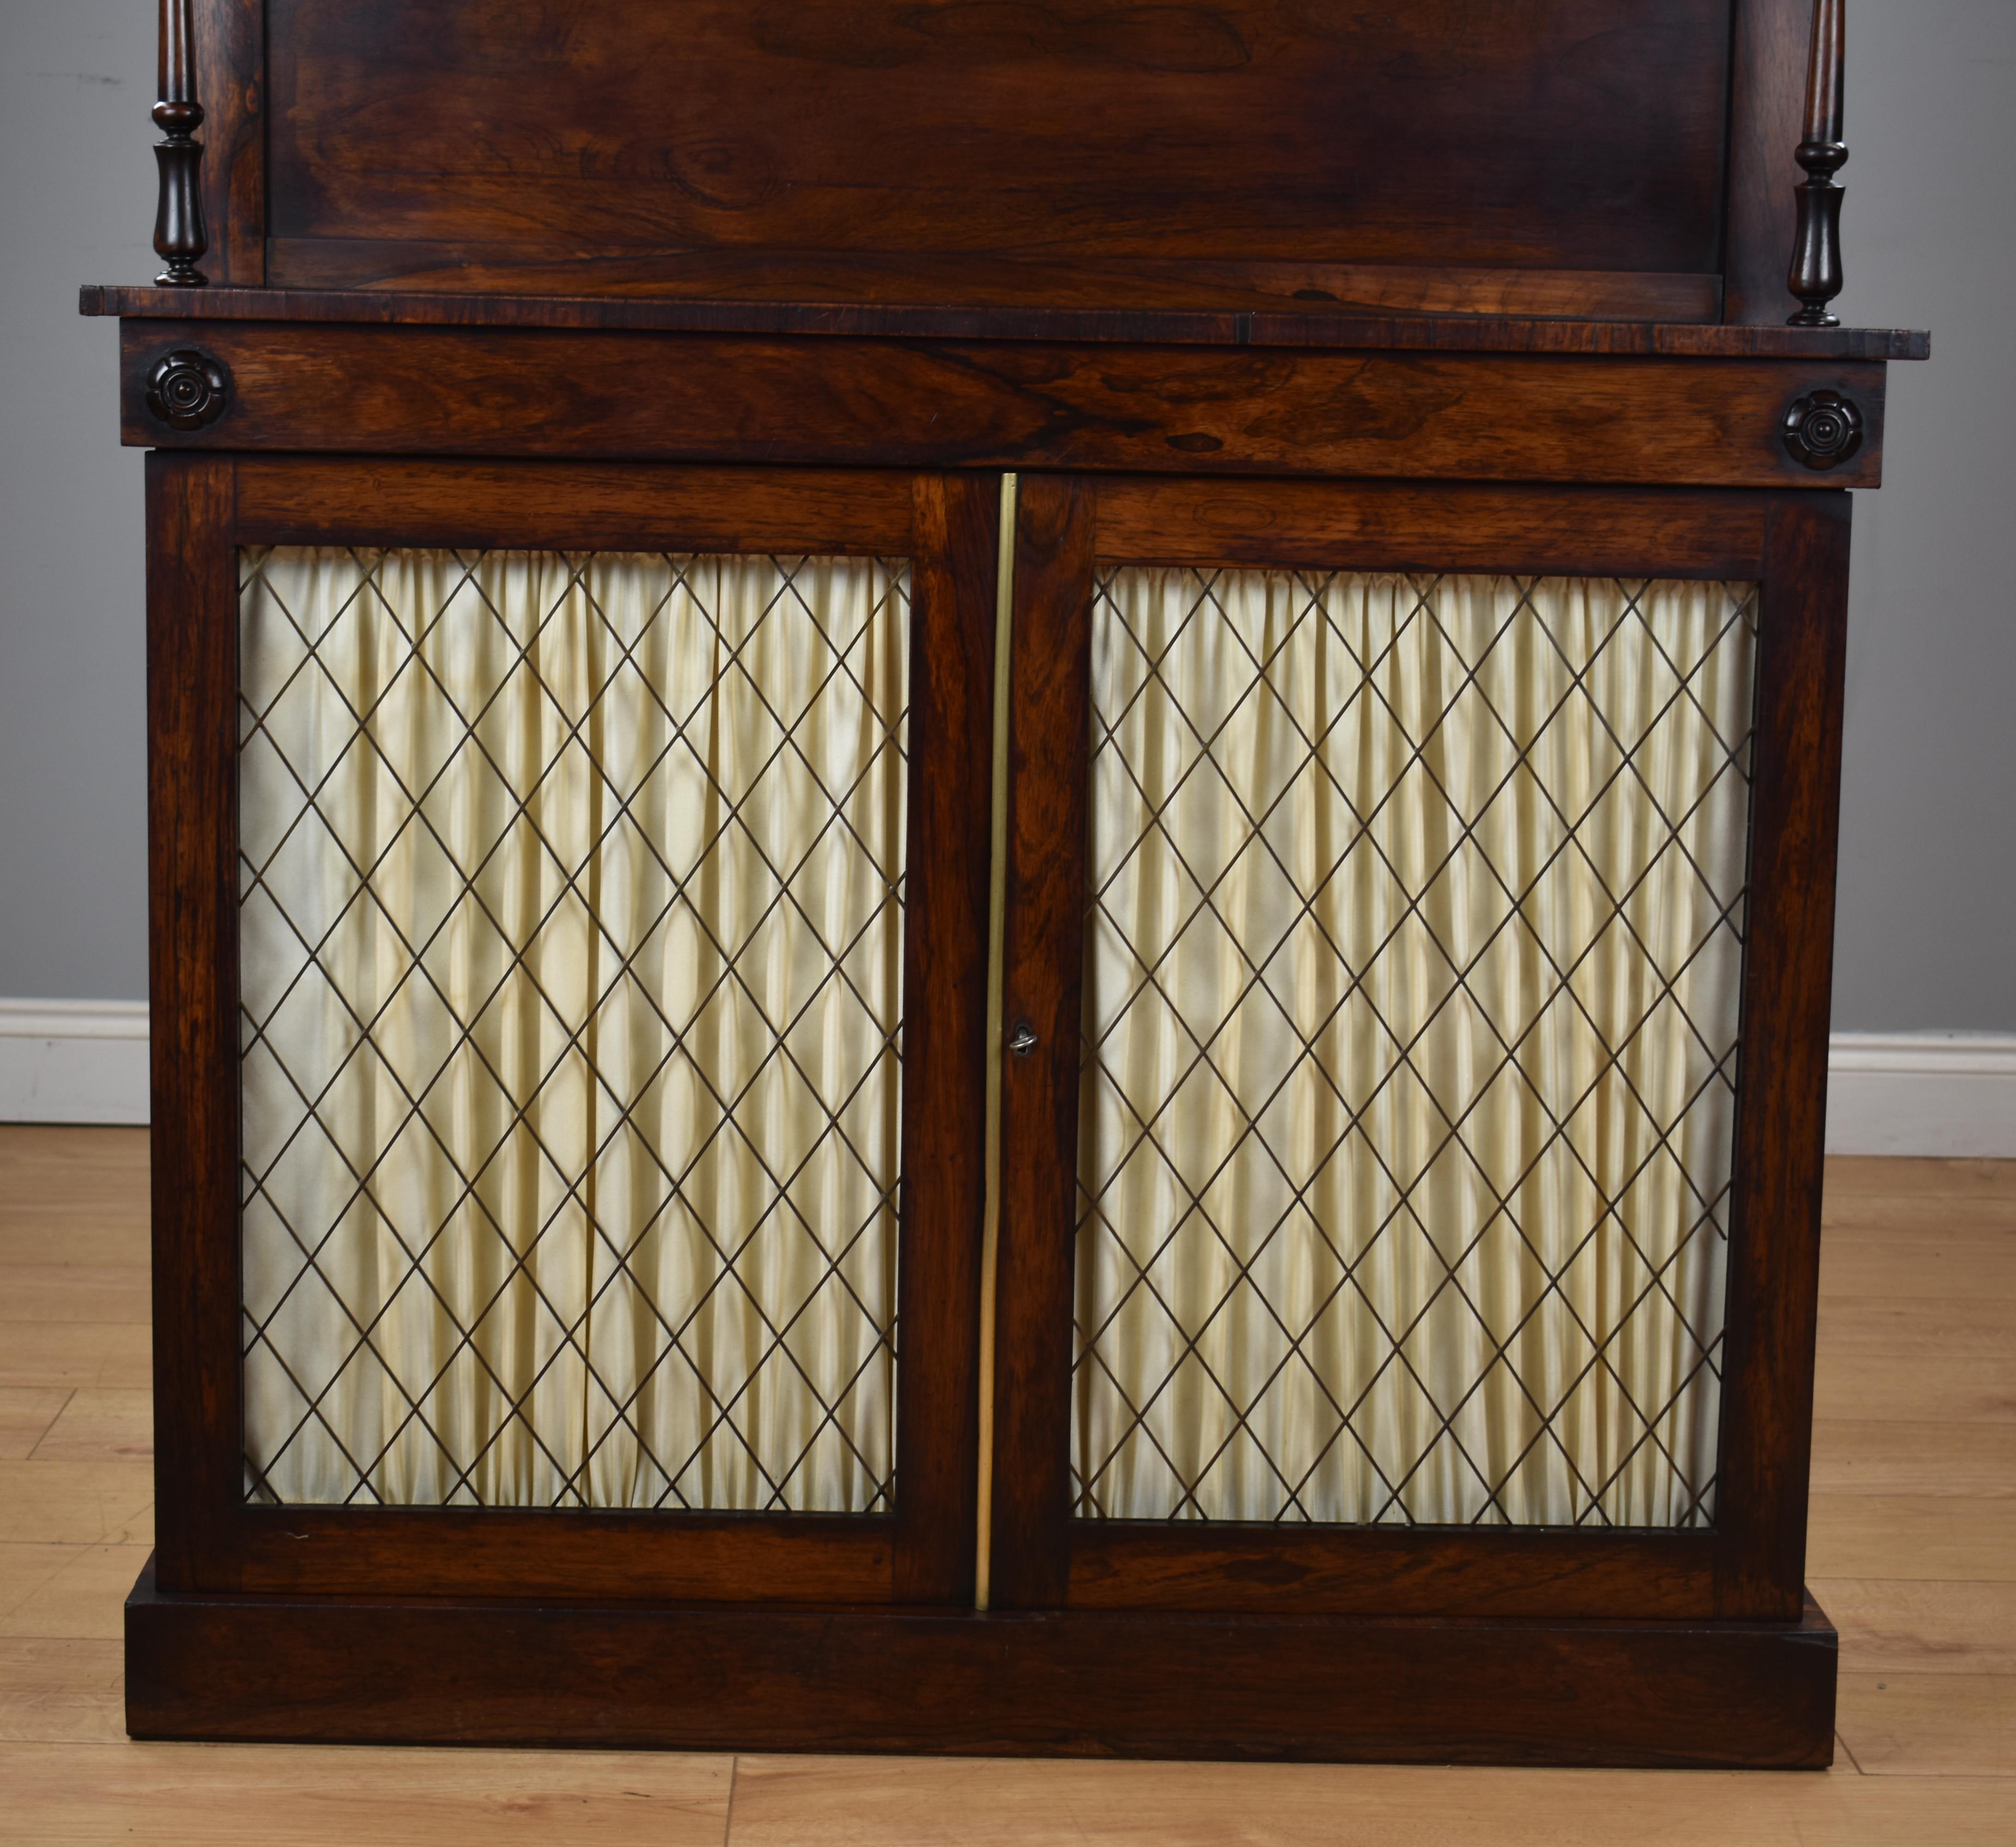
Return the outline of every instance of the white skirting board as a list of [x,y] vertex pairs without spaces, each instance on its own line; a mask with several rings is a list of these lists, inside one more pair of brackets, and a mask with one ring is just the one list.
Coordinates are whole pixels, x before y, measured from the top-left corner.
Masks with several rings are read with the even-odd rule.
[[1831,1154],[2016,1157],[2016,1035],[1837,1033],[1831,1041],[1827,1150]]
[[[1841,1033],[1831,1042],[1827,1147],[1834,1154],[2016,1158],[2016,1035]],[[149,1120],[148,1019],[145,1003],[0,1000],[0,1122],[141,1124]]]
[[149,1115],[148,1006],[142,1002],[0,999],[0,1122],[90,1124],[146,1124]]

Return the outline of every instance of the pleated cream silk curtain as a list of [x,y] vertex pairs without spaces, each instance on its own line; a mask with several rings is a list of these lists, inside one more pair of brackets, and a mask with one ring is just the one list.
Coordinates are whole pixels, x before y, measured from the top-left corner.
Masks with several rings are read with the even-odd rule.
[[1712,1520],[1748,816],[1755,607],[1751,585],[1127,569],[1103,575],[1094,617],[1090,857],[1073,1449],[1082,1517],[1688,1526]]
[[247,1492],[284,1501],[880,1510],[891,1494],[909,574],[902,560],[293,549],[244,554],[240,639],[243,1205]]
[[[883,1510],[892,1490],[907,570],[901,561],[293,549],[247,554],[241,610],[244,1208],[247,1493],[279,1501]],[[1756,604],[1751,585],[1129,570],[1103,573],[1096,606],[1074,1454],[1082,1516],[1697,1525],[1712,1518]]]

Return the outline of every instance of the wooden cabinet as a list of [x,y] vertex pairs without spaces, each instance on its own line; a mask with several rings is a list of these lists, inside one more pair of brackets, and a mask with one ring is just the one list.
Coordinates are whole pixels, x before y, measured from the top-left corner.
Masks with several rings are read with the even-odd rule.
[[[182,453],[150,460],[157,990],[157,1206],[163,1452],[157,1559],[132,1609],[136,1723],[145,1730],[754,1740],[1341,1750],[1364,1713],[1334,1688],[1294,1729],[1317,1666],[1427,1621],[1466,1690],[1428,1737],[1382,1730],[1368,1749],[1447,1752],[1456,1708],[1487,1755],[1517,1751],[1471,1701],[1471,1623],[1522,1676],[1535,1648],[1669,1654],[1715,1686],[1775,1636],[1772,1730],[1738,1701],[1746,1752],[1818,1709],[1800,1571],[1809,1356],[1767,1330],[1813,1314],[1833,779],[1838,699],[1847,524],[1840,495],[1096,476],[890,471]],[[747,1692],[628,1721],[551,1696],[448,1718],[428,1674],[466,1671],[535,1610],[556,1636],[669,1624],[651,1649],[783,1651]],[[1198,1699],[1233,1647],[1291,1665],[1239,1709],[1125,1705],[1107,1658],[1135,1646],[1168,1701]],[[796,1608],[855,1636],[844,1712]],[[990,832],[999,796],[999,994],[989,1008]],[[351,1677],[391,1648],[410,1690],[388,1704]],[[844,1293],[841,1371],[803,1330]],[[905,1689],[934,1662],[959,1692],[928,1716]],[[846,1452],[824,1489],[793,1477],[823,1438]],[[668,948],[683,916],[712,952],[697,977]],[[870,892],[822,936],[815,890]],[[1658,1752],[1604,1730],[1569,1755]],[[844,1016],[815,1042],[804,1023],[829,990]],[[854,738],[843,764],[807,737],[819,722]],[[383,1637],[319,1641],[306,1611]],[[708,1165],[729,1137],[754,1192]],[[755,811],[796,814],[786,851]],[[283,1672],[313,1716],[279,1718]]]
[[[1849,503],[1881,476],[1885,371],[1923,335],[1787,325],[1756,279],[1791,247],[1791,153],[1811,13],[1790,4],[1442,8],[1410,23],[1229,5],[1183,15],[857,7],[449,8],[435,20],[216,3],[170,9],[169,128],[213,98],[210,164],[165,156],[171,286],[86,290],[86,310],[120,316],[122,433],[148,457],[158,1546],[128,1611],[129,1724],[141,1736],[1798,1766],[1831,1757],[1834,1637],[1802,1588]],[[661,132],[660,63],[679,56],[686,115]],[[1831,147],[1824,57],[1808,141]],[[1832,293],[1814,245],[1802,299]]]

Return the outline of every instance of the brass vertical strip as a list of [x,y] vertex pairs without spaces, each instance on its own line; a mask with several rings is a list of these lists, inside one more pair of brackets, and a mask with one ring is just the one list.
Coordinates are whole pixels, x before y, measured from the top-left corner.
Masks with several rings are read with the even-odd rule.
[[1014,551],[1018,477],[1011,472],[1002,477],[997,571],[993,704],[988,994],[988,1067],[985,1086],[984,1160],[985,1179],[978,1356],[978,1472],[974,1608],[985,1612],[990,1604],[992,1496],[994,1439],[995,1341],[1000,1197],[1005,927]]

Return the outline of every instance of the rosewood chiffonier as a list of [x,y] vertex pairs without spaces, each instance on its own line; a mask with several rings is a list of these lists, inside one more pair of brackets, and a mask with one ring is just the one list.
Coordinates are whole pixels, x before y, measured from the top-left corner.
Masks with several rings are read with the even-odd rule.
[[1886,365],[1928,355],[1924,335],[1840,326],[1841,0],[163,0],[157,283],[86,289],[84,311],[118,319],[122,440],[146,454],[157,1542],[127,1610],[128,1726],[139,1737],[1788,1766],[1831,1758],[1835,1636],[1802,1587],[1851,493],[1880,482]]

